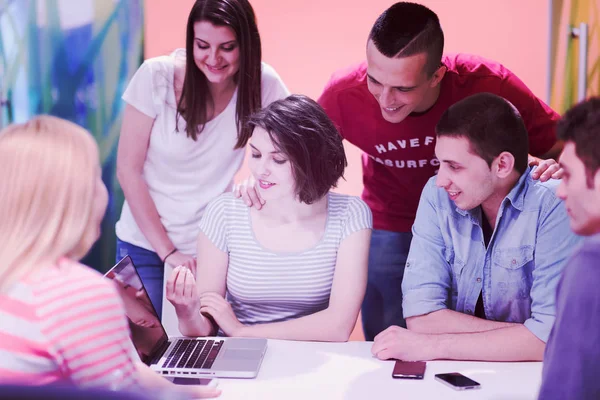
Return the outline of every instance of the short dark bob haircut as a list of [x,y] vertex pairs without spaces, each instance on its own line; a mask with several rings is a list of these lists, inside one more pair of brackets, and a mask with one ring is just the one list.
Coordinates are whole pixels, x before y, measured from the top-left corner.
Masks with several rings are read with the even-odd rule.
[[269,135],[276,149],[282,153],[290,162],[295,182],[296,193],[300,201],[307,204],[311,204],[325,196],[331,188],[335,187],[338,181],[343,175],[347,162],[341,136],[333,123],[322,108],[314,100],[302,95],[292,95],[274,102],[251,116],[247,123],[252,131],[257,127],[264,129]]

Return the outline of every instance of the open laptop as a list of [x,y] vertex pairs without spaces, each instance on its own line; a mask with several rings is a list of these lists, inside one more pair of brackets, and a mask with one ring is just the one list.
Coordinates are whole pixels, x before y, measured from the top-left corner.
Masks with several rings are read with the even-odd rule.
[[191,378],[208,377],[237,378],[256,378],[267,348],[267,339],[206,337],[194,338],[169,338],[153,306],[130,256],[126,256],[104,275],[109,279],[113,280],[123,301],[129,321],[133,343],[142,361],[157,373],[174,377],[187,377]]

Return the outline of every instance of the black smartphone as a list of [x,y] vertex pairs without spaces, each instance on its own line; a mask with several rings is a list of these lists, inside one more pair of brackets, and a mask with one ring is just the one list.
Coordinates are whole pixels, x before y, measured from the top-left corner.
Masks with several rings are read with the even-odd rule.
[[450,373],[436,374],[435,379],[451,387],[456,390],[478,389],[481,385],[477,382],[459,373],[453,372],[455,373]]
[[409,379],[423,379],[426,367],[426,363],[421,361],[412,362],[397,360],[394,367],[392,374],[392,378]]
[[192,378],[172,377],[167,377],[167,381],[168,380],[177,385],[196,385],[207,386],[211,387],[216,386],[217,382],[215,379],[209,378]]

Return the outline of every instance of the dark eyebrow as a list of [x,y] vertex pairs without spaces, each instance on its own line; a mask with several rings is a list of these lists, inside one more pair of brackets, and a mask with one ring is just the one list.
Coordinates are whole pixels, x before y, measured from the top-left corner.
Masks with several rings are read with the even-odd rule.
[[378,84],[382,84],[374,78],[374,77],[367,73],[368,78],[373,82]]
[[[395,86],[392,88],[397,89],[403,91],[407,91],[415,89],[418,86]],[[368,78],[374,83],[381,85],[381,83],[374,78],[369,74],[367,73]]]
[[451,160],[440,160],[444,163],[454,166],[461,166],[461,164],[455,161]]
[[[227,45],[229,44],[233,44],[237,41],[235,40],[230,40],[232,41],[225,42],[220,44],[219,46]],[[195,36],[195,40],[197,40],[207,44],[209,44],[209,43],[200,38],[196,37]]]
[[[251,144],[253,143],[249,143],[249,144],[252,148],[260,153],[260,150],[255,147],[255,146]],[[272,154],[279,154],[282,152],[278,150],[276,150],[269,153]]]

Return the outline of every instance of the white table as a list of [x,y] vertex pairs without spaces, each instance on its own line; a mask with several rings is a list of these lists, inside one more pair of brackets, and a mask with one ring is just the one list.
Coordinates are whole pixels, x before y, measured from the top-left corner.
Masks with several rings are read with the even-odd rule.
[[[513,400],[536,399],[541,380],[542,362],[520,363],[499,363],[436,361],[428,362],[424,380],[404,380],[391,378],[394,361],[379,361],[370,354],[371,342],[323,343],[269,340],[268,348],[257,379],[219,379],[219,387],[223,390],[221,400],[238,399],[273,399],[284,400],[301,399],[305,400],[322,399],[332,400],[339,399],[375,400],[380,399],[509,399]],[[460,372],[481,383],[481,389],[456,391],[433,379],[435,373]]]
[[[405,380],[391,378],[394,361],[380,361],[371,355],[372,342],[322,343],[269,340],[267,352],[257,379],[219,379],[219,386],[224,390],[220,399],[301,400],[327,399],[364,400],[392,399],[396,400],[415,399],[489,399],[536,400],[541,380],[542,362],[524,363],[500,363],[437,361],[428,362],[424,380]],[[435,373],[459,372],[481,383],[481,389],[456,391],[434,380]],[[174,308],[164,297],[162,322],[169,336],[180,336]],[[165,266],[165,283],[172,270],[169,266]]]

